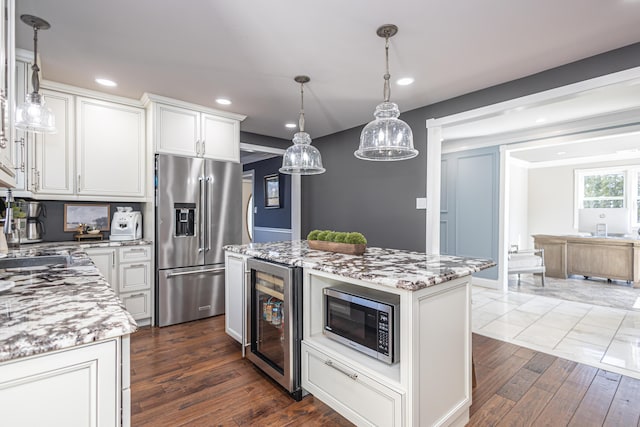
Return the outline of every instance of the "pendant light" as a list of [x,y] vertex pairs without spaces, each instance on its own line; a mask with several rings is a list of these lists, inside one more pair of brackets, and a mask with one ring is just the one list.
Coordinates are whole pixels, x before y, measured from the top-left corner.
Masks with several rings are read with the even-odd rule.
[[389,48],[389,38],[397,33],[398,27],[390,24],[382,26],[377,29],[377,36],[385,38],[385,52],[386,72],[384,76],[384,87],[383,91],[384,101],[377,106],[374,113],[375,120],[366,125],[362,131],[358,150],[353,153],[359,159],[375,161],[390,161],[410,159],[418,155],[418,151],[414,149],[412,131],[408,124],[397,118],[400,114],[398,105],[389,101],[390,97]]
[[309,134],[304,131],[304,84],[310,81],[309,76],[297,76],[293,79],[300,84],[301,102],[301,107],[299,119],[299,131],[294,136],[293,141],[293,145],[286,150],[283,156],[283,162],[279,172],[287,174],[312,175],[324,173],[325,169],[322,164],[321,155],[317,148],[311,145],[311,139]]
[[16,119],[15,124],[16,128],[37,133],[54,133],[56,132],[54,115],[50,109],[45,106],[44,98],[39,92],[40,83],[38,74],[40,70],[37,64],[38,53],[37,48],[37,38],[38,30],[45,30],[50,28],[50,24],[46,21],[40,18],[30,15],[21,15],[21,20],[26,24],[32,27],[34,31],[34,59],[32,67],[32,78],[33,92],[27,95],[24,103],[20,104],[16,110]]

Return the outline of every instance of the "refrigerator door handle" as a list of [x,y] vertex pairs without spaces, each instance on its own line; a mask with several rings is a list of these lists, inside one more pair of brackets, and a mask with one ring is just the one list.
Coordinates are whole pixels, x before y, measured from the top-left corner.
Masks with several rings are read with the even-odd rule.
[[201,270],[197,270],[185,272],[172,273],[168,273],[166,277],[167,277],[167,279],[175,277],[182,276],[197,274],[206,273],[217,273],[224,272],[226,268],[222,267],[220,268],[209,269]]
[[210,227],[209,212],[209,205],[208,207],[209,200],[210,186],[214,179],[210,176],[207,176],[206,179],[205,203],[205,216],[206,238],[204,248],[205,252],[208,252],[210,249],[209,245],[210,243],[210,232],[209,225]]
[[206,216],[204,214],[205,205],[206,183],[204,175],[198,178],[199,182],[199,198],[198,221],[199,241],[198,239],[199,246],[198,251],[199,253],[204,252],[205,246],[205,232],[204,225],[206,220]]

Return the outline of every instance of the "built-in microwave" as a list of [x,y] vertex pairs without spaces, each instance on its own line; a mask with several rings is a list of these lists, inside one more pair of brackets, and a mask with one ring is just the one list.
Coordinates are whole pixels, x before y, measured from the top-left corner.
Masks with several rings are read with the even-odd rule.
[[328,337],[372,357],[389,364],[399,362],[399,311],[400,299],[398,295],[353,285],[341,285],[324,288],[324,324],[323,333]]

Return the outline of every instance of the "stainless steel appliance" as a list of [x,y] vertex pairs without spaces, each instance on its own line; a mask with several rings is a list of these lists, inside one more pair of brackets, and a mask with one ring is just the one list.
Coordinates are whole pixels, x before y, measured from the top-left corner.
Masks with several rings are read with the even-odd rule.
[[111,231],[109,239],[116,241],[124,241],[137,240],[142,238],[142,216],[140,211],[132,211],[132,207],[117,207],[116,213],[114,212],[111,224]]
[[302,272],[300,268],[253,259],[248,259],[248,266],[251,275],[249,320],[250,350],[247,354],[247,358],[287,390],[295,400],[302,399],[300,342],[302,337]]
[[325,311],[325,319],[323,333],[328,337],[351,347],[356,350],[389,364],[399,362],[399,312],[400,296],[354,285],[343,285],[324,288]]
[[24,233],[25,239],[22,243],[34,243],[41,242],[46,231],[44,223],[40,218],[40,216],[46,217],[46,206],[40,202],[34,201],[24,201],[19,203],[22,211],[26,213],[27,218],[24,224],[25,228]]
[[160,154],[156,156],[155,168],[156,174],[156,296],[156,322],[158,326],[165,326],[224,313],[224,244],[241,244],[241,168],[239,164],[196,158],[183,157]]

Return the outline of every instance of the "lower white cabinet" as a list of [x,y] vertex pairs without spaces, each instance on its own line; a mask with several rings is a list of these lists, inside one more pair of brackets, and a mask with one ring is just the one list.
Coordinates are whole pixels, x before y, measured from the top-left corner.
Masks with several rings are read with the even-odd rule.
[[[129,404],[129,356],[128,335],[93,344],[6,362],[0,365],[0,424],[8,426],[34,427],[47,426],[51,427],[126,426],[130,425],[130,408],[122,406]],[[126,339],[128,345],[122,345]]]
[[339,407],[339,412],[358,425],[402,426],[403,395],[379,383],[351,366],[345,365],[303,341],[302,346],[302,381],[306,390],[334,408]]
[[119,296],[125,307],[135,320],[146,320],[150,323],[153,315],[152,300],[152,295],[151,291],[153,280],[151,260],[151,245],[137,245],[114,248],[87,248],[86,252],[112,288]]
[[246,300],[248,296],[246,289],[248,282],[248,276],[250,272],[247,269],[247,256],[229,252],[226,252],[225,257],[225,332],[241,344],[244,337],[245,343],[248,339],[246,332],[247,306]]

